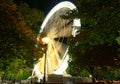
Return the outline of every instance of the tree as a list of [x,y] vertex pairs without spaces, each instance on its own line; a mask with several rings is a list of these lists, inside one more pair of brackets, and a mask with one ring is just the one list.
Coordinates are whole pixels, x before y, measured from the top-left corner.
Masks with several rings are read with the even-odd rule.
[[[14,78],[15,77],[20,78],[16,76],[21,74],[20,73],[22,74],[28,67],[33,67],[34,58],[42,56],[41,55],[38,51],[40,50],[35,48],[37,32],[35,32],[39,29],[39,25],[38,23],[43,20],[43,13],[40,11],[36,9],[29,8],[29,7],[26,3],[25,5],[28,7],[25,9],[23,6],[24,6],[24,4],[22,5],[17,6],[16,4],[11,1],[13,0],[9,0],[5,1],[0,1],[0,74],[1,76],[5,76],[5,74],[8,78],[10,77]],[[28,13],[23,14],[25,10],[30,9],[26,12]],[[16,71],[21,72],[19,73],[15,73]],[[37,20],[33,20],[33,18],[36,19],[37,17]],[[38,52],[34,53],[34,51],[36,51]],[[21,10],[22,8],[23,7],[23,10]],[[32,25],[29,24],[33,23],[32,24]],[[37,55],[37,56],[34,55],[38,54]],[[32,11],[33,13],[30,12]],[[39,53],[39,56],[38,55]],[[7,74],[8,73],[10,74]]]
[[[71,64],[70,67],[76,66],[80,68],[86,68],[94,77],[94,71],[96,67],[111,66],[111,68],[112,68],[119,65],[119,62],[118,63],[116,66],[115,62],[116,64],[115,60],[117,60],[119,61],[119,58],[117,50],[119,49],[119,46],[116,41],[116,38],[119,37],[120,23],[119,25],[120,19],[119,20],[120,16],[119,10],[120,12],[120,6],[119,8],[120,1],[118,0],[80,0],[76,0],[78,11],[76,15],[70,17],[76,17],[81,19],[82,25],[80,32],[82,32],[76,38],[72,38],[74,39],[69,41],[71,41],[70,44],[69,52],[73,59],[72,64],[70,63]],[[77,75],[79,75],[78,73]]]

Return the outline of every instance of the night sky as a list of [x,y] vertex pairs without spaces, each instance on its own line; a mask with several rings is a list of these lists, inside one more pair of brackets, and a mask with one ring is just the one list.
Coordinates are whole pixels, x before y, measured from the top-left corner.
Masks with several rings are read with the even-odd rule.
[[[26,2],[31,6],[29,7],[36,8],[37,8],[43,11],[44,11],[45,14],[47,14],[52,8],[53,7],[58,3],[62,1],[66,1],[66,0],[14,0],[17,1]],[[74,3],[74,0],[67,0],[68,1],[70,1]]]

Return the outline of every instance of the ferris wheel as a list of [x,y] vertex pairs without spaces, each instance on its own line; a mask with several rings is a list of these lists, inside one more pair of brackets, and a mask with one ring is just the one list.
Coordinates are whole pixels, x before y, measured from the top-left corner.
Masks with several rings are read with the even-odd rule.
[[[65,74],[65,72],[68,66],[68,60],[70,59],[68,53],[68,49],[69,47],[67,43],[68,38],[72,36],[74,37],[78,34],[80,33],[78,31],[81,25],[80,20],[80,19],[77,18],[73,19],[65,19],[61,16],[65,15],[72,10],[76,10],[76,6],[72,3],[68,1],[65,1],[61,2],[54,7],[53,8],[48,14],[43,22],[41,26],[41,28],[39,32],[39,35],[37,37],[37,41],[40,41],[40,39],[42,40],[44,44],[47,44],[46,55],[46,59],[44,55],[40,60],[37,65],[40,72],[43,73],[44,73],[44,69],[46,66],[46,70],[47,74],[57,74],[61,75]],[[45,59],[46,61],[45,67],[44,68],[44,63]]]

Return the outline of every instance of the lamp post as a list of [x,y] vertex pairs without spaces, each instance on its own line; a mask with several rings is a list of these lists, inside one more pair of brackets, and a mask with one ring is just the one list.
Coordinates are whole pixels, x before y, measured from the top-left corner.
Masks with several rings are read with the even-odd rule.
[[[46,80],[46,57],[47,57],[45,52],[44,65],[44,75],[43,80],[43,84],[45,84]],[[45,50],[46,51],[46,47]]]
[[[44,75],[43,80],[43,84],[45,84],[46,80],[46,65],[47,57],[46,52],[45,52],[44,65]],[[47,45],[50,40],[50,38],[46,37],[42,38],[43,45],[44,43],[45,45],[45,51],[48,49],[46,47]]]

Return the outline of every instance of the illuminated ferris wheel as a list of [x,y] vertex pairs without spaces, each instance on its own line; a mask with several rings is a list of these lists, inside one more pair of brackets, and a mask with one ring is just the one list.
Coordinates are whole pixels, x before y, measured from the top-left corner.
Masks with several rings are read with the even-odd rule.
[[[67,43],[68,38],[72,36],[75,37],[75,36],[80,33],[78,31],[81,26],[80,19],[65,19],[61,17],[64,15],[65,15],[72,10],[76,10],[76,6],[72,3],[68,1],[64,1],[58,4],[54,7],[53,8],[48,14],[43,22],[41,26],[41,28],[39,32],[40,33],[37,38],[38,42],[41,39],[45,45],[46,44],[47,44],[46,55],[47,56],[43,56],[37,64],[37,70],[41,72],[42,74],[45,73],[45,67],[46,69],[46,73],[49,74],[57,74],[61,75],[65,74],[66,70],[68,66],[69,55],[68,54],[68,49],[69,47]],[[47,61],[46,62],[46,63],[43,62]]]

